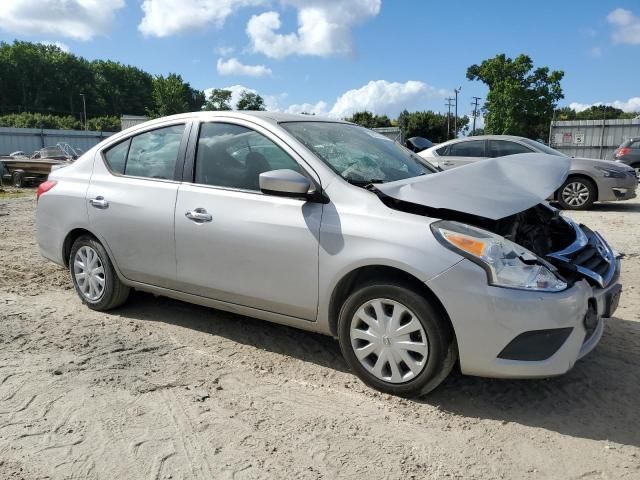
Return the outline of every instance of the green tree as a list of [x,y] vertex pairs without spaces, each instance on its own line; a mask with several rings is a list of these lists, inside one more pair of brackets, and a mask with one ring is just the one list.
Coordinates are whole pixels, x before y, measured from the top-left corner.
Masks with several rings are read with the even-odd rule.
[[405,110],[399,114],[397,122],[398,126],[402,131],[405,138],[410,138],[416,136],[420,136],[437,143],[445,141],[467,131],[469,120],[467,116],[458,117],[457,122],[458,132],[454,132],[454,117],[449,118],[449,137],[447,137],[447,115],[442,114],[431,111],[425,111],[409,112]]
[[601,105],[595,105],[576,114],[576,119],[581,120],[591,120],[614,119],[625,119],[634,118],[638,113],[627,113],[620,109],[611,106]]
[[392,125],[391,121],[387,115],[375,115],[368,111],[362,111],[360,112],[356,112],[350,117],[345,119],[345,120],[362,126],[368,128],[391,127]]
[[558,101],[564,97],[560,83],[564,75],[564,71],[550,71],[548,67],[534,68],[532,58],[522,54],[513,59],[500,54],[495,57],[484,61],[479,65],[473,65],[468,68],[466,77],[470,80],[482,81],[490,88],[483,108],[485,119],[485,130],[491,134],[508,134],[519,135],[531,138],[540,138],[548,134],[549,124]]
[[121,122],[119,117],[113,116],[103,116],[99,117],[89,118],[87,122],[88,126],[88,130],[95,131],[115,132],[120,131],[121,127]]
[[220,89],[213,89],[209,95],[204,106],[204,110],[213,111],[228,111],[232,109],[230,104],[232,95],[232,93],[230,90]]
[[264,104],[264,100],[259,94],[255,93],[245,90],[241,94],[236,106],[237,110],[242,110],[263,111],[266,109]]
[[147,110],[148,115],[152,117],[159,117],[191,111],[191,109],[195,106],[194,91],[189,85],[183,81],[181,76],[172,72],[166,77],[159,75],[154,78],[152,90],[152,107]]

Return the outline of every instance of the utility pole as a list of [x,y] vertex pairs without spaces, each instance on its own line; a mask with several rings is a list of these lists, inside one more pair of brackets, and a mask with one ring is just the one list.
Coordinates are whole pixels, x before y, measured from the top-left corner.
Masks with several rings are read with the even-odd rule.
[[85,131],[88,130],[87,120],[86,109],[86,102],[85,95],[84,93],[80,93],[81,98],[82,96],[83,105],[83,109],[84,125],[84,129]]
[[449,140],[450,138],[450,125],[451,107],[453,104],[453,100],[455,100],[451,97],[449,97],[445,99],[446,101],[444,105],[448,107],[447,120],[447,135],[446,139]]
[[475,101],[470,104],[474,107],[473,112],[473,122],[472,135],[475,135],[476,123],[476,119],[478,115],[478,103],[480,99],[480,97],[474,97],[476,96],[472,97]]
[[457,130],[458,106],[458,95],[461,91],[461,87],[456,88],[458,89],[454,89],[455,95],[455,107],[454,128],[454,138],[457,138],[458,130]]

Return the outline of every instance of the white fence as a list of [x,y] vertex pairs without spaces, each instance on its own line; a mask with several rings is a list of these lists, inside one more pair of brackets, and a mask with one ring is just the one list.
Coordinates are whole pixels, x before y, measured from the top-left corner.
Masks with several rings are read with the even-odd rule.
[[54,146],[58,143],[67,143],[73,147],[77,147],[85,151],[94,146],[101,141],[114,133],[112,132],[40,129],[12,128],[0,127],[0,155],[7,155],[12,152],[17,151],[23,151],[29,155],[36,150],[49,146]]

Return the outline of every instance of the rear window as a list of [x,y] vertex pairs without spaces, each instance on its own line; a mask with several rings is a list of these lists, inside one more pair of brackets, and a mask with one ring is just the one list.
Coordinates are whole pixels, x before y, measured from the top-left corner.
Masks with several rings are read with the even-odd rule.
[[635,149],[636,149],[640,150],[640,140],[637,140],[631,144],[630,148]]

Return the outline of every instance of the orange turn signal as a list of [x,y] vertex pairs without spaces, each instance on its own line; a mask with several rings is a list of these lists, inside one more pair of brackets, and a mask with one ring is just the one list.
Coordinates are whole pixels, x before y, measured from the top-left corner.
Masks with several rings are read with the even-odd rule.
[[469,253],[478,257],[482,256],[484,252],[486,247],[486,243],[484,242],[465,235],[452,232],[447,232],[443,234],[447,240],[452,244],[457,247]]

